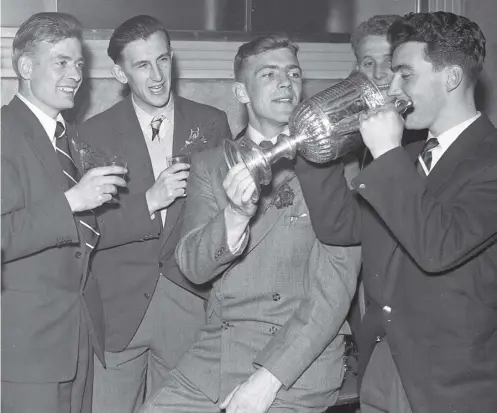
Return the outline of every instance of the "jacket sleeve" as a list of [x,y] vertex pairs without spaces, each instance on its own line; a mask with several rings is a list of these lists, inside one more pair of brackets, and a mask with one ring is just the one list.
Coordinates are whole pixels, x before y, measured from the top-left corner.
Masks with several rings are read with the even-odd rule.
[[289,389],[342,330],[354,294],[361,263],[360,256],[360,247],[340,247],[325,245],[316,240],[308,258],[305,285],[305,294],[299,306],[291,317],[257,356],[254,364],[263,366],[282,382],[285,389]]
[[379,157],[364,170],[353,182],[361,196],[367,200],[386,224],[395,237],[419,266],[428,273],[437,273],[452,269],[479,253],[497,240],[497,222],[495,218],[497,207],[497,165],[493,163],[482,164],[479,171],[470,175],[466,181],[461,183],[458,193],[447,202],[433,196],[425,190],[425,179],[420,176],[404,148],[396,148]]
[[97,249],[99,250],[138,241],[144,241],[160,237],[160,214],[156,214],[154,219],[151,218],[145,196],[145,192],[123,197],[119,204],[105,204],[97,210],[97,217],[101,236],[97,245]]
[[63,192],[57,192],[56,196],[50,196],[38,202],[29,202],[25,194],[19,173],[8,157],[2,155],[1,162],[1,183],[2,187],[1,196],[1,247],[3,263],[18,259],[41,251],[48,248],[61,246],[67,244],[78,244],[79,236],[71,209]]
[[314,232],[319,240],[326,244],[346,246],[360,243],[362,216],[357,194],[349,189],[344,173],[344,164],[339,160],[322,165],[312,164],[299,155],[296,161],[295,169],[302,188],[303,195],[309,210],[310,217]]
[[193,154],[191,168],[187,186],[188,197],[181,232],[181,238],[176,249],[176,259],[181,270],[190,281],[196,284],[202,284],[211,280],[224,272],[238,256],[242,254],[247,245],[249,236],[246,236],[242,244],[235,254],[230,252],[227,242],[227,236],[224,215],[224,208],[218,205],[215,191],[224,191],[220,185],[214,190],[210,169],[198,154]]

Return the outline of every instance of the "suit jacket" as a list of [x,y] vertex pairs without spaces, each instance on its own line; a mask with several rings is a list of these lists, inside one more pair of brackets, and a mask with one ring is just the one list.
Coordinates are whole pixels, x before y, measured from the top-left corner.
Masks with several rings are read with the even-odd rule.
[[[39,120],[21,100],[16,97],[7,105],[2,107],[2,164],[1,218],[2,234],[2,380],[16,382],[64,382],[74,379],[77,364],[80,323],[86,323],[91,335],[93,344],[98,356],[103,360],[103,314],[97,280],[88,270],[89,255],[86,247],[64,193],[67,182],[51,142]],[[67,124],[67,131],[72,140],[77,139],[73,128]]]
[[[177,260],[185,275],[196,284],[214,281],[207,308],[208,323],[199,334],[197,341],[179,363],[178,369],[214,402],[221,400],[238,384],[244,381],[260,366],[264,366],[283,383],[284,388],[278,393],[278,397],[299,405],[325,407],[335,402],[343,377],[343,334],[350,333],[348,324],[344,321],[354,292],[360,264],[358,248],[345,248],[326,246],[317,241],[309,221],[308,211],[292,169],[273,167],[273,183],[264,189],[258,210],[250,225],[250,232],[236,254],[232,254],[227,245],[223,210],[228,202],[222,183],[228,171],[223,154],[223,148],[217,148],[200,154],[194,158],[188,186],[188,197],[181,238],[176,251]],[[280,160],[278,166],[289,165]]]
[[[497,130],[484,114],[462,133],[441,158],[427,177],[422,179],[413,164],[424,142],[392,150],[378,158],[355,179],[354,186],[365,202],[358,202],[357,195],[348,191],[341,176],[341,167],[338,163],[326,168],[313,168],[301,159],[297,168],[317,236],[324,242],[346,243],[362,240],[365,290],[370,302],[364,318],[360,345],[362,365],[366,364],[377,336],[386,336],[414,413],[482,412],[489,413],[497,411],[497,247],[497,222],[494,217],[497,206]],[[321,190],[315,191],[315,185],[320,185]]]
[[[159,213],[151,220],[144,194],[155,182],[150,156],[130,96],[109,109],[85,122],[80,131],[81,138],[99,151],[108,154],[118,154],[126,160],[129,172],[127,176],[128,184],[126,191],[120,191],[119,198],[121,207],[106,205],[98,215],[102,236],[92,265],[93,271],[99,280],[106,322],[106,348],[110,351],[121,351],[128,345],[141,322],[147,309],[159,278],[162,275],[195,294],[205,298],[210,286],[197,286],[187,280],[180,271],[173,257],[183,216],[185,198],[179,198],[168,208],[164,227]],[[215,108],[175,96],[174,113],[173,153],[197,151],[216,146],[224,139],[231,139],[231,134],[225,113]],[[198,130],[198,136],[191,134]]]

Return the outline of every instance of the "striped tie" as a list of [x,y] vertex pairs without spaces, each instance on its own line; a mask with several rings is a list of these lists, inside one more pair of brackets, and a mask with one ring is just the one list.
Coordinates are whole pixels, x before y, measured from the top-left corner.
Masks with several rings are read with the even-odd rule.
[[[79,182],[79,173],[75,163],[72,158],[68,138],[64,124],[61,122],[57,122],[55,134],[56,140],[56,152],[64,174],[67,179],[67,190]],[[99,235],[97,221],[94,213],[92,210],[75,214],[82,230],[81,232],[85,241],[86,246],[89,250],[93,250],[98,240]]]
[[[428,173],[431,169],[432,161],[432,150],[439,145],[439,141],[435,138],[429,138],[425,143],[417,159],[416,164],[418,172],[424,177],[426,177]],[[422,167],[424,166],[420,163],[424,164],[425,168]]]
[[158,137],[160,138],[159,135],[160,128],[163,120],[164,119],[163,116],[158,116],[152,119],[150,126],[151,124],[152,134],[152,140],[153,142],[155,138]]

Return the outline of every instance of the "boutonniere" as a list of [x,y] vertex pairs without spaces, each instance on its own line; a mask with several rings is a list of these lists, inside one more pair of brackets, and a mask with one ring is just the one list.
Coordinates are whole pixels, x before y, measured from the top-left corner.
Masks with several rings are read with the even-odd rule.
[[98,162],[97,160],[100,156],[93,147],[89,144],[83,141],[76,140],[73,138],[71,142],[74,149],[78,154],[79,163],[78,167],[83,173],[96,166],[98,166]]
[[189,137],[185,140],[185,144],[182,150],[188,150],[192,148],[190,147],[194,147],[199,144],[207,144],[207,139],[201,131],[199,126],[195,127],[197,128],[191,128]]
[[278,209],[282,209],[293,205],[294,197],[295,199],[295,194],[292,188],[288,183],[283,183],[285,184],[280,185],[268,206],[267,205],[266,210],[272,206],[274,206]]

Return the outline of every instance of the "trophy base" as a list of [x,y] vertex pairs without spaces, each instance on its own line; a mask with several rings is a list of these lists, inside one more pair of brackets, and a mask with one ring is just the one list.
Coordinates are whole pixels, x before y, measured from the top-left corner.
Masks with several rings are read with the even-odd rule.
[[260,194],[260,186],[269,184],[272,178],[271,165],[262,149],[259,146],[249,139],[244,139],[241,143],[231,140],[224,140],[224,155],[226,163],[230,169],[238,163],[243,162],[254,180],[256,189],[252,197],[254,199],[258,199]]

